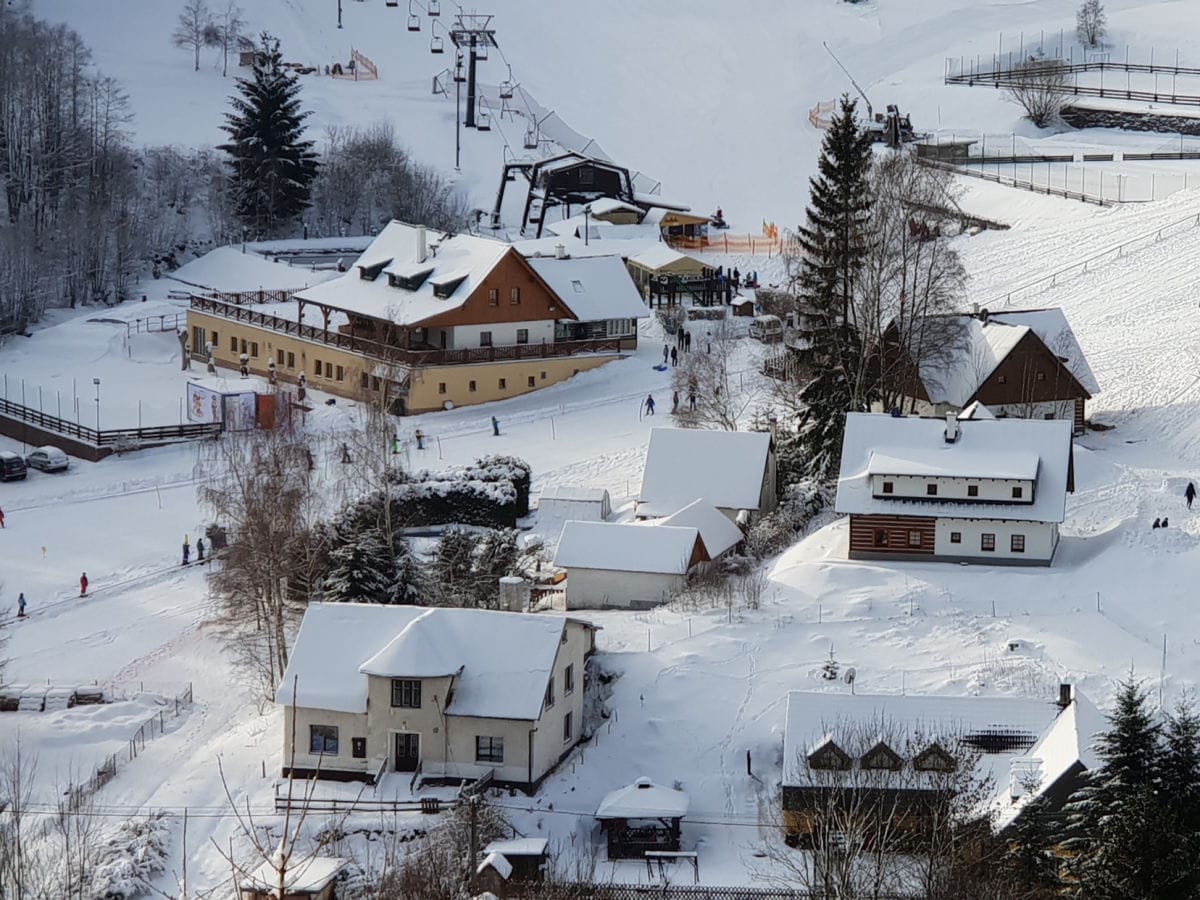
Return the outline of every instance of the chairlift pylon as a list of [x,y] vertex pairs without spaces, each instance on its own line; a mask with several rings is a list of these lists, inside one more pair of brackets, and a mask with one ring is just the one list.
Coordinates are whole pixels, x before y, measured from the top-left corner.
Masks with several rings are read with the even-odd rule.
[[440,17],[440,0],[428,0],[427,12],[430,17]]
[[430,53],[435,54],[444,54],[443,39],[439,36],[435,35],[431,37]]

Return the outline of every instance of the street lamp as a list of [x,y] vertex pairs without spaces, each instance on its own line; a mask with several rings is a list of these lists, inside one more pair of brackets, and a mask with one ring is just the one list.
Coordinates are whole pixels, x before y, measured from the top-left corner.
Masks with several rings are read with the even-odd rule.
[[100,379],[94,376],[93,381],[95,388],[96,418],[96,425],[97,439],[99,442],[100,434]]

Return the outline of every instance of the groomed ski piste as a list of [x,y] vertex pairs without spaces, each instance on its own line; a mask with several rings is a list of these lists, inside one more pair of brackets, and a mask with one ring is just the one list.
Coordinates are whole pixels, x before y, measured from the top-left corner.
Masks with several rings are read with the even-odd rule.
[[[500,801],[522,834],[549,836],[559,847],[591,846],[594,809],[604,793],[643,774],[664,785],[680,781],[693,799],[686,832],[701,854],[701,880],[713,884],[752,883],[765,861],[755,857],[781,766],[785,693],[795,689],[846,689],[819,676],[831,650],[862,692],[1002,693],[1048,696],[1059,681],[1073,682],[1103,707],[1129,672],[1162,689],[1168,705],[1200,681],[1200,648],[1194,632],[1195,573],[1200,565],[1200,512],[1185,509],[1182,489],[1200,474],[1200,356],[1190,337],[1200,329],[1200,189],[1179,190],[1162,201],[1101,208],[969,181],[962,205],[1014,227],[956,240],[970,276],[969,301],[1001,308],[1062,307],[1103,389],[1087,413],[1113,430],[1089,432],[1075,443],[1075,484],[1054,565],[1046,570],[848,562],[844,522],[827,520],[764,568],[770,581],[761,607],[587,613],[600,627],[598,663],[617,677],[608,704],[617,713],[546,781],[535,797]],[[40,754],[35,810],[50,811],[55,785],[115,752],[162,698],[192,686],[196,702],[96,794],[91,814],[113,827],[133,813],[159,809],[190,816],[186,849],[175,832],[172,861],[158,884],[171,891],[185,853],[193,886],[227,882],[229,868],[216,850],[238,832],[216,764],[220,760],[231,797],[270,821],[281,743],[281,711],[260,704],[224,641],[202,566],[179,566],[181,538],[200,534],[195,447],[177,446],[129,454],[0,485],[0,606],[8,682],[105,685],[125,699],[112,705],[54,713],[0,713],[0,735]],[[494,10],[506,28],[504,49],[533,95],[615,156],[663,180],[663,194],[723,205],[729,216],[799,221],[820,138],[805,122],[806,107],[849,88],[809,31],[829,39],[879,104],[896,101],[918,121],[1030,132],[996,92],[941,86],[942,56],[993,45],[996,33],[1070,26],[1076,3],[1034,3],[826,4],[817,12],[702,2],[683,15],[627,0],[605,5],[581,53],[571,24],[599,7],[575,0],[554,16],[512,1]],[[669,375],[654,371],[662,336],[648,320],[636,356],[517,400],[404,419],[400,428],[429,435],[426,451],[408,450],[414,468],[466,463],[485,452],[513,453],[533,465],[535,492],[558,483],[606,488],[625,515],[638,487],[649,428],[668,422]],[[181,311],[167,279],[143,284],[146,304],[52,312],[32,334],[0,346],[9,392],[42,390],[43,407],[53,413],[52,396],[78,395],[82,422],[96,414],[91,379],[101,377],[104,421],[131,424],[138,414],[173,421],[184,381],[173,334],[128,334],[120,321]],[[345,2],[345,33],[335,32],[331,2],[295,0],[283,5],[244,4],[304,59],[341,58],[350,41],[378,62],[385,78],[366,86],[313,81],[314,124],[371,123],[389,107],[414,125],[398,132],[420,158],[441,165],[452,110],[427,95],[430,58],[382,30],[383,2]],[[128,84],[142,141],[211,142],[230,85],[209,62],[200,74],[166,41],[176,10],[157,3],[87,4],[45,0],[34,11],[69,20],[95,48],[99,65]],[[297,287],[315,273],[222,253],[173,274],[214,288]],[[1179,4],[1109,3],[1110,28],[1122,43],[1177,45]],[[461,184],[485,205],[498,176],[500,145],[472,134]],[[699,71],[631,36],[669,34],[700,54]],[[356,406],[341,400],[310,415],[310,427],[332,431],[355,421]],[[759,390],[756,345],[739,356],[744,391]],[[602,863],[596,877],[646,878],[645,870]],[[638,415],[648,392],[659,398],[659,417]],[[13,622],[18,590],[29,598],[28,618]],[[119,37],[146,34],[136,54]],[[658,129],[677,137],[678,147],[651,137]],[[77,596],[82,571],[91,582],[88,598]],[[1165,514],[1172,526],[1151,531],[1150,521]],[[748,750],[758,779],[744,775]],[[760,261],[763,281],[778,275]]]

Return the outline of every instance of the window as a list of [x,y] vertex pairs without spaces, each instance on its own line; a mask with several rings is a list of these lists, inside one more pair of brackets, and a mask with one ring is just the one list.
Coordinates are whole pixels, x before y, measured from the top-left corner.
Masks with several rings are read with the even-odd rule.
[[192,351],[197,353],[205,350],[206,344],[206,334],[205,329],[194,326],[192,330]]
[[827,739],[807,757],[809,766],[813,769],[834,770],[848,770],[851,765],[851,760],[848,754],[831,739]]
[[366,739],[362,737],[356,737],[352,739],[352,757],[356,759],[366,759]]
[[1036,380],[1040,382],[1045,380],[1045,373],[1040,371],[1036,373]]
[[444,381],[438,384],[438,393],[442,395],[447,394],[447,385]]
[[938,487],[936,483],[930,483],[926,485],[926,492],[928,496],[936,496],[938,493]]
[[477,389],[477,383],[474,379],[469,382],[469,392],[475,392]]
[[874,533],[874,544],[878,547],[885,547],[888,543],[888,537],[886,529],[876,529]]
[[1006,375],[999,375],[997,379],[999,384],[1007,384],[1007,379]]
[[335,370],[335,380],[339,382],[344,381],[344,366],[338,365]]
[[295,368],[295,357],[294,352],[288,352],[286,366],[290,369]]
[[529,341],[529,331],[525,328],[517,329],[516,344],[527,344]]
[[[565,667],[563,674],[563,692],[564,696],[572,694],[574,690],[574,677],[573,664]],[[564,636],[565,638],[565,629]]]
[[324,365],[324,374],[326,379],[332,378],[333,374],[333,364],[327,361]]
[[380,377],[372,376],[372,390],[378,392],[381,388],[381,382]]
[[282,366],[284,363],[284,350],[277,350],[277,356],[276,361],[278,366]]
[[477,736],[475,740],[476,744],[475,758],[477,763],[504,763],[504,743],[502,737]]
[[978,497],[979,491],[979,485],[967,485],[967,497]]
[[575,279],[571,282],[574,293],[584,293],[584,286],[580,280]]
[[913,768],[917,771],[935,771],[946,772],[953,771],[956,766],[955,760],[948,752],[935,742],[919,754],[913,758]]
[[520,287],[512,287],[510,295],[510,301],[511,305],[518,305],[520,302]]
[[862,755],[860,762],[861,768],[865,770],[878,770],[897,771],[902,768],[903,762],[900,756],[883,741],[879,741],[875,746]]
[[983,533],[981,536],[981,543],[980,547],[981,551],[991,552],[995,550],[995,533]]
[[498,388],[501,390],[507,390],[507,378],[500,378],[498,381]]
[[314,377],[320,378],[322,371],[322,362],[318,359],[314,359]]
[[489,347],[493,346],[492,337],[492,331],[481,331],[479,337],[479,343],[480,347]]
[[950,544],[961,544],[961,532],[954,531],[950,533]]
[[910,547],[920,547],[922,544],[922,533],[918,530],[910,530],[908,536],[908,542]]
[[894,490],[894,483],[889,481],[884,481],[882,485],[882,494],[892,494]]
[[237,338],[231,335],[230,342],[230,351],[237,354],[238,347]]
[[1012,489],[1012,498],[1017,499],[1021,499],[1023,496],[1023,486],[1013,486]]
[[548,709],[553,707],[555,702],[555,687],[553,674],[551,675],[547,685],[544,700],[544,708]]
[[543,370],[540,374],[540,380],[544,380],[543,381],[547,379],[547,373]]
[[417,679],[393,679],[391,704],[393,707],[417,709],[421,707],[421,681]]
[[1025,535],[1015,534],[1011,536],[1010,543],[1010,550],[1014,553],[1025,553]]
[[315,755],[338,755],[338,730],[336,726],[320,725],[310,725],[310,754]]
[[361,372],[361,388],[365,390],[369,389],[370,383],[370,376],[365,372]]
[[499,289],[495,288],[491,288],[488,292],[488,302],[489,306],[498,306]]
[[572,712],[568,712],[564,715],[563,722],[563,741],[566,742],[571,740],[573,736],[573,717]]
[[536,380],[534,376],[528,376],[527,381],[527,386],[530,388],[534,388],[536,385]]

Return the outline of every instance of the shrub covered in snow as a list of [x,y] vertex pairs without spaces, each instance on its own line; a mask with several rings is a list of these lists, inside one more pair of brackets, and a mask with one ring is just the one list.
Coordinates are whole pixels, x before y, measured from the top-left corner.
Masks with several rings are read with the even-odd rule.
[[150,893],[150,881],[165,870],[170,838],[170,817],[165,811],[125,820],[99,847],[90,896],[94,900],[128,900]]
[[398,479],[390,491],[398,521],[411,526],[446,524],[457,524],[499,527],[514,527],[517,518],[528,514],[532,470],[523,460],[506,456],[488,456],[477,460],[474,465],[436,472],[422,471]]
[[781,552],[797,539],[797,534],[829,503],[828,489],[819,482],[811,479],[804,479],[789,485],[785,488],[782,500],[773,512],[763,517],[751,527],[746,540],[747,553],[760,560]]

